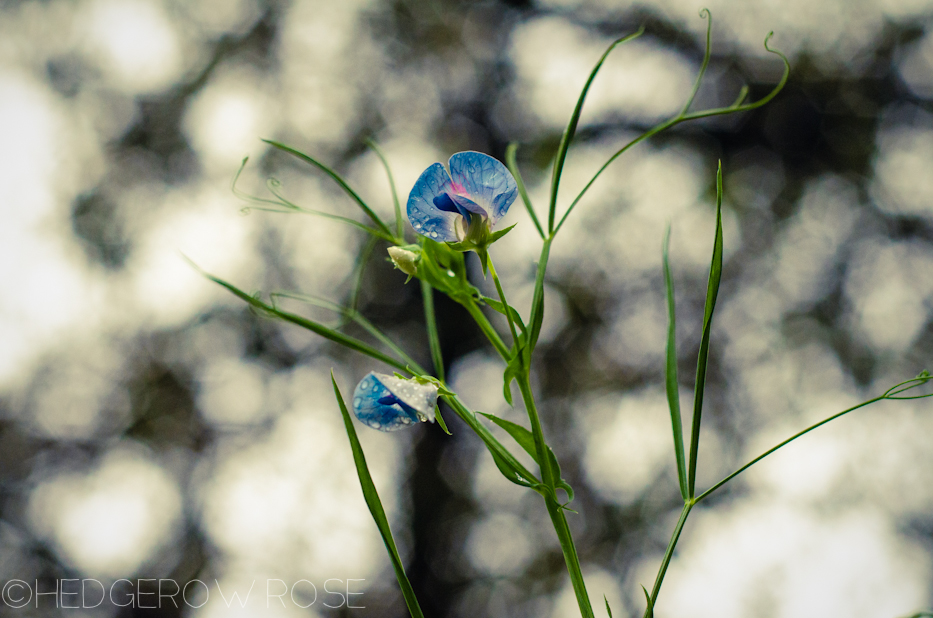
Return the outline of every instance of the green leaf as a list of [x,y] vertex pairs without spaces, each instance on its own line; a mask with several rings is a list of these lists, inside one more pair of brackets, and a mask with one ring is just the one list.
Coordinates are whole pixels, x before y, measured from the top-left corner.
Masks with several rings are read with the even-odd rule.
[[237,188],[237,183],[248,161],[248,156],[242,160],[241,166],[235,175],[231,189],[235,196],[254,205],[243,207],[240,211],[246,214],[254,210],[263,212],[307,214],[341,222],[359,229],[373,236],[394,243],[394,238],[382,230],[370,227],[356,220],[341,216],[302,207],[290,201],[281,193],[279,181],[273,178],[267,179],[267,187],[276,199],[274,200],[251,195]]
[[721,209],[722,201],[722,170],[720,161],[717,173],[716,187],[717,193],[716,216],[716,231],[704,311],[703,328],[698,358],[695,389],[693,418],[692,423],[688,486],[690,499],[694,497],[702,409],[706,378],[712,320],[721,280],[723,244]]
[[539,483],[530,480],[525,477],[513,466],[510,463],[494,450],[489,450],[495,464],[505,478],[513,483],[524,487],[533,488],[537,487]]
[[[686,121],[752,110],[761,107],[773,99],[786,85],[790,72],[790,63],[784,54],[777,50],[771,48],[768,44],[774,32],[770,32],[764,40],[764,47],[766,51],[779,57],[785,66],[781,79],[768,95],[757,101],[750,103],[743,103],[747,92],[747,87],[743,87],[736,101],[731,105],[727,107],[716,108],[689,113],[682,112],[671,118],[656,125],[630,141],[617,151],[605,162],[577,195],[562,217],[556,228],[552,233],[552,237],[560,230],[569,215],[599,177],[618,157],[635,145],[655,135]],[[685,108],[692,102],[693,93]],[[698,80],[702,76],[702,70]]]
[[510,306],[508,308],[508,315],[506,312],[506,306],[499,300],[484,296],[481,296],[480,300],[494,310],[504,316],[511,315],[513,322],[518,326],[522,333],[526,333],[527,329],[518,312],[514,307]]
[[608,47],[592,70],[582,90],[567,126],[562,136],[553,165],[548,220],[548,232],[553,236],[554,228],[557,196],[563,167],[569,148],[574,136],[588,91],[598,72],[611,51],[619,44],[635,39],[645,32],[642,26],[637,32],[618,39]]
[[352,308],[339,305],[321,297],[293,292],[274,292],[269,294],[273,309],[279,310],[275,303],[275,298],[288,298],[333,311],[341,314],[344,318],[357,324],[390,350],[400,359],[406,363],[406,370],[415,375],[427,373],[405,351],[374,325],[358,311]]
[[305,162],[315,166],[324,172],[334,180],[359,206],[381,231],[392,237],[392,232],[380,218],[375,213],[349,185],[342,177],[329,167],[306,154],[283,144],[272,140],[263,139],[262,141]]
[[516,181],[517,187],[523,203],[533,223],[542,239],[545,239],[545,234],[532,205],[524,182],[516,161],[516,152],[518,147],[518,143],[512,142],[507,148],[505,158],[507,167]]
[[604,594],[604,599],[607,611],[609,618],[612,618],[612,613],[608,600]]
[[369,471],[362,448],[360,444],[346,405],[331,371],[332,382],[336,398],[338,402],[350,443],[357,472],[365,501],[371,513],[386,547],[408,609],[413,618],[424,618],[413,589],[406,574],[393,537],[388,520]]
[[512,381],[518,379],[522,372],[522,359],[518,351],[512,357],[507,364],[503,374],[503,395],[509,406],[513,406],[513,402],[510,387]]
[[684,500],[689,498],[684,446],[682,421],[679,398],[677,362],[675,316],[675,303],[673,283],[669,262],[669,246],[671,229],[668,225],[663,244],[662,257],[669,321],[666,354],[666,369],[665,376],[666,392],[670,411],[678,476],[681,493]]
[[443,417],[441,414],[439,406],[435,405],[435,419],[437,423],[444,432],[448,435],[452,435],[452,432],[449,430]]
[[539,479],[524,467],[505,446],[501,444],[464,404],[455,396],[444,395],[444,398],[459,417],[470,426],[481,439],[492,456],[495,463],[505,478],[514,483],[526,487],[537,487],[540,483]]
[[207,278],[225,288],[257,310],[261,313],[295,324],[334,342],[378,360],[403,371],[407,371],[406,364],[379,351],[365,343],[304,317],[280,310],[273,306],[221,279],[205,272],[189,261],[196,268]]
[[[478,412],[493,422],[508,433],[532,458],[540,467],[541,465],[537,453],[533,433],[529,430],[522,426],[491,414]],[[548,445],[547,450],[551,468],[556,478],[559,479],[557,486],[564,489],[568,495],[569,501],[573,500],[574,494],[571,486],[567,482],[560,478],[560,466],[552,450]]]
[[654,606],[651,597],[645,587],[641,586],[645,596],[647,605],[646,608],[646,618],[653,618],[653,612]]

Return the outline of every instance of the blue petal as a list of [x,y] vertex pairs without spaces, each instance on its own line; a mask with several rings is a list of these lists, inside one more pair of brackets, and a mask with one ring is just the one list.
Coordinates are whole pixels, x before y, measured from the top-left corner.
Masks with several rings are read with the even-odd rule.
[[353,395],[353,410],[358,419],[363,423],[375,429],[388,432],[398,430],[416,424],[420,420],[415,410],[395,396],[383,382],[387,376],[370,372],[357,386]]
[[446,195],[451,185],[450,176],[441,163],[435,163],[424,171],[416,182],[410,193],[407,205],[408,218],[415,231],[420,234],[440,242],[455,242],[459,240],[456,227],[462,216],[457,212],[451,212],[443,210],[436,205],[434,199]]
[[471,151],[455,153],[449,160],[450,172],[455,191],[458,184],[474,202],[484,208],[488,214],[491,227],[505,214],[517,195],[517,184],[506,167],[494,158],[482,153]]

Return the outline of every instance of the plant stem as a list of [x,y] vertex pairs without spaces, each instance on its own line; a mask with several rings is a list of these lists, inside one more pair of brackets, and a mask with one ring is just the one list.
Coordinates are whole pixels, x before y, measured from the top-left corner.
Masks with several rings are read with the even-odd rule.
[[513,342],[517,346],[519,342],[517,331],[511,313],[511,308],[508,303],[492,260],[491,256],[487,256],[489,269],[499,296],[499,298],[505,309],[505,312]]
[[508,361],[510,354],[509,350],[483,312],[471,297],[460,302],[468,311],[487,338],[503,359]]
[[550,458],[530,384],[528,367],[524,367],[517,380],[531,424],[543,482],[552,491],[544,492],[545,503],[559,541],[577,601],[583,618],[594,618],[594,613],[586,589],[578,556],[564,512],[553,496],[556,496],[556,484],[558,480],[550,464]]
[[654,583],[650,597],[651,599],[651,605],[645,610],[644,618],[649,618],[651,608],[655,607],[659,593],[676,545],[685,523],[695,502],[689,499],[685,504],[667,547]]
[[429,345],[436,376],[441,382],[445,381],[443,360],[439,337],[437,329],[436,318],[433,295],[433,289],[430,284],[421,279],[421,288]]
[[888,398],[884,395],[866,401],[844,410],[808,427],[766,451],[721,480],[693,500],[696,503],[702,500],[716,490],[721,487],[753,465],[781,448],[791,442],[817,428],[848,413],[882,400]]

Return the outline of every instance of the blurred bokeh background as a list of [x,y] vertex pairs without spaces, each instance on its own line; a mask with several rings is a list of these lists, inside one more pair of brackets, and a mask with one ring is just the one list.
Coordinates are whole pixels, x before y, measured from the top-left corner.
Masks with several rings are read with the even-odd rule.
[[[328,379],[331,367],[346,393],[374,364],[293,327],[263,319],[195,273],[181,255],[248,290],[306,292],[345,302],[364,239],[353,229],[319,218],[253,212],[245,216],[229,185],[244,155],[251,157],[240,188],[261,195],[273,175],[289,198],[306,207],[357,217],[353,204],[320,174],[264,147],[259,137],[277,138],[334,165],[379,212],[392,216],[389,186],[365,139],[382,144],[403,196],[424,167],[468,148],[502,157],[509,141],[519,141],[519,163],[540,213],[545,206],[548,164],[584,79],[609,41],[644,24],[648,34],[613,54],[592,90],[564,178],[563,206],[621,143],[680,109],[702,57],[704,26],[694,0],[527,0],[470,2],[453,0],[4,0],[0,10],[0,580],[37,581],[44,592],[62,578],[203,580],[212,587],[205,607],[57,609],[47,596],[37,609],[0,607],[0,615],[406,616],[384,549],[363,502]],[[713,1],[713,61],[695,107],[729,104],[745,83],[755,99],[769,92],[782,67],[761,45],[768,30],[794,65],[789,85],[771,104],[754,112],[683,125],[627,153],[595,184],[558,238],[550,263],[544,333],[534,376],[546,429],[577,495],[570,518],[598,615],[604,594],[618,617],[639,613],[680,507],[661,375],[666,322],[659,257],[663,228],[671,220],[683,393],[690,396],[714,222],[714,173],[719,158],[725,170],[725,273],[715,325],[698,485],[705,487],[788,434],[933,366],[933,3],[929,0],[789,0],[782,3]],[[821,429],[770,459],[693,511],[662,592],[658,617],[897,617],[930,606],[933,584],[933,404],[921,401],[877,405]],[[537,495],[505,482],[476,438],[448,411],[453,437],[427,424],[395,435],[359,430],[425,613],[433,617],[515,616],[565,618],[576,612],[557,544]],[[501,403],[501,365],[458,307],[438,298],[441,334],[450,379],[469,405],[520,422],[523,413]],[[420,359],[428,360],[418,288],[387,264],[380,244],[365,268],[359,307]],[[520,225],[493,250],[512,302],[527,313],[539,241],[522,208],[514,206],[508,218]],[[314,582],[319,596],[308,610],[265,603],[269,579]],[[323,585],[326,579],[353,580],[357,609],[327,609]],[[256,581],[247,609],[227,608],[216,587],[245,594]],[[296,601],[312,601],[301,583]],[[302,307],[319,320],[335,317]]]

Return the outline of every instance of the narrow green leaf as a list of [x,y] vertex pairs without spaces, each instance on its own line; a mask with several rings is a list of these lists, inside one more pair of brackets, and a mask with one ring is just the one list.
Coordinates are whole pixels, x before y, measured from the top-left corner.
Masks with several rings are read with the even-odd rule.
[[510,315],[515,323],[523,333],[527,332],[527,328],[522,320],[520,315],[514,307],[510,306],[508,308],[508,315],[506,312],[506,306],[498,300],[485,296],[481,296],[481,301],[497,312],[505,316]]
[[553,165],[549,206],[548,227],[549,234],[553,236],[554,230],[557,197],[562,171],[570,145],[574,137],[585,100],[591,85],[604,62],[613,49],[618,45],[641,36],[644,32],[644,26],[634,33],[618,39],[608,47],[592,70],[581,92],[566,129],[563,133]]
[[539,479],[524,467],[505,446],[501,444],[464,404],[455,396],[444,395],[445,400],[463,421],[467,423],[481,439],[493,458],[497,466],[506,478],[516,484],[528,487],[535,487],[541,484]]
[[402,216],[399,198],[391,169],[385,156],[380,147],[372,140],[367,139],[366,142],[368,146],[377,156],[381,162],[385,170],[388,180],[393,200],[396,223],[396,235],[399,240],[404,240],[404,228],[403,224],[404,220]]
[[509,359],[503,374],[503,396],[509,406],[513,406],[513,400],[510,387],[513,380],[517,380],[522,371],[522,366],[521,357],[519,356],[520,352],[516,352],[516,354]]
[[744,86],[736,102],[727,107],[709,109],[686,114],[681,113],[656,125],[630,141],[617,151],[605,162],[577,195],[562,217],[556,228],[552,233],[552,237],[559,231],[570,214],[590,188],[606,169],[620,156],[635,145],[683,122],[703,118],[752,110],[761,107],[773,99],[786,85],[790,72],[790,62],[784,54],[768,46],[773,31],[764,39],[764,46],[767,52],[778,56],[784,64],[784,69],[781,79],[768,95],[757,101],[751,103],[743,104],[748,89]]
[[307,163],[313,165],[324,172],[334,180],[359,206],[381,231],[392,237],[392,232],[386,225],[352,188],[348,184],[342,177],[329,167],[308,155],[281,143],[271,140],[263,139],[262,141]]
[[533,488],[537,487],[538,483],[531,481],[519,473],[517,469],[513,466],[495,450],[489,450],[495,464],[505,478],[513,483],[524,487]]
[[[542,465],[538,457],[533,433],[529,430],[522,426],[491,414],[479,412],[504,430],[526,451],[539,466]],[[557,486],[565,489],[568,494],[569,501],[572,501],[574,495],[569,483],[560,478],[560,466],[552,449],[548,445],[547,450],[550,465],[556,478],[559,479]]]
[[668,224],[663,244],[662,256],[668,311],[669,322],[666,353],[666,369],[665,376],[666,392],[670,411],[679,484],[683,500],[689,499],[683,435],[682,419],[679,398],[676,340],[675,313],[675,303],[673,283],[669,262],[669,248],[671,229]]
[[507,148],[505,157],[506,159],[506,165],[516,182],[519,193],[523,203],[533,223],[542,239],[545,239],[545,234],[532,205],[525,185],[516,161],[516,152],[519,145],[515,142],[511,142]]
[[717,173],[716,188],[717,193],[716,214],[716,231],[704,312],[703,327],[698,359],[695,389],[693,420],[692,420],[688,486],[690,498],[694,497],[702,409],[706,378],[712,320],[721,280],[723,245],[721,207],[722,203],[722,170],[720,161]]
[[505,430],[531,457],[534,461],[540,465],[537,454],[533,435],[531,431],[517,424],[491,414],[477,412]]
[[652,600],[646,588],[642,584],[642,588],[646,599],[646,618],[653,618],[653,608],[654,608]]
[[267,182],[268,189],[276,198],[275,200],[254,196],[238,189],[237,183],[248,160],[248,156],[242,160],[241,166],[235,175],[231,189],[235,196],[254,205],[244,207],[240,210],[245,214],[254,210],[264,212],[291,214],[303,214],[312,215],[340,222],[357,228],[375,237],[394,243],[395,239],[384,231],[370,227],[356,220],[341,216],[302,207],[285,198],[280,190],[278,181],[271,177]]
[[435,419],[437,423],[440,427],[447,435],[452,435],[452,433],[447,426],[447,425],[441,413],[439,405],[435,405]]
[[607,611],[609,618],[612,618],[612,613],[608,600],[604,594],[604,599]]
[[335,394],[344,422],[364,498],[386,547],[408,609],[413,618],[424,618],[413,589],[405,571],[394,540],[387,517],[368,468],[362,448],[360,444],[346,405],[334,378],[333,372],[331,372],[332,382]]
[[403,371],[407,371],[406,364],[379,351],[365,343],[304,317],[280,310],[273,306],[223,280],[197,269],[207,278],[225,288],[262,313],[293,323],[334,342],[371,357]]
[[339,305],[323,298],[312,295],[290,292],[275,292],[270,294],[273,309],[279,310],[275,303],[275,298],[288,298],[333,311],[338,313],[348,320],[357,324],[390,350],[409,367],[420,376],[426,374],[423,368],[406,352],[366,318],[357,310]]

